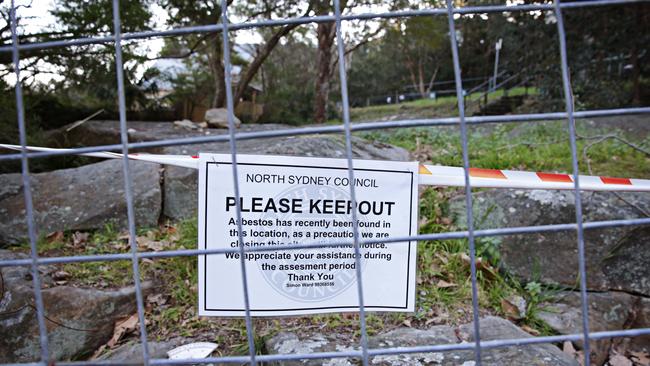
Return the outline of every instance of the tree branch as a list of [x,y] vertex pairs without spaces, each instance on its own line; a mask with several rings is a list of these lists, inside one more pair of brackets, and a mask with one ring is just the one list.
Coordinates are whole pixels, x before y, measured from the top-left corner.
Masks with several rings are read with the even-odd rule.
[[181,59],[186,58],[203,49],[199,47],[203,41],[204,41],[209,37],[214,35],[214,33],[207,33],[201,37],[191,46],[187,52],[177,55],[164,55],[148,58],[145,59],[149,61],[161,59]]
[[[265,44],[261,51],[256,56],[252,63],[247,67],[245,72],[238,82],[234,100],[236,106],[244,94],[246,89],[259,69],[282,38],[287,35],[296,28],[299,24],[295,23],[286,25],[272,35],[270,39]],[[307,17],[311,11],[312,6],[311,2],[302,17]]]
[[[373,37],[380,33],[384,28],[380,27],[378,29],[371,33],[367,35],[363,39],[353,46],[349,48],[344,51],[344,55],[346,56],[372,41],[372,36]],[[338,57],[334,57],[332,63],[330,67],[330,78],[332,78],[336,69],[338,64]]]

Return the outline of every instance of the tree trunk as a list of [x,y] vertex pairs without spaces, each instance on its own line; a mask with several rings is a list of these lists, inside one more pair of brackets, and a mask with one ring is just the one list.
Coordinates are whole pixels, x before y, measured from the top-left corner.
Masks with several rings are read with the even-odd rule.
[[234,99],[235,108],[243,97],[246,89],[272,51],[277,45],[280,40],[298,26],[298,23],[285,26],[273,35],[267,42],[251,63],[246,69],[246,71],[240,79],[237,88]]
[[438,65],[434,71],[427,87],[426,92],[425,98],[428,97],[428,96],[432,89],[438,72],[440,68]]
[[[641,97],[640,78],[641,74],[640,65],[638,57],[638,40],[634,39],[631,51],[630,61],[633,67],[632,70],[632,104],[636,106],[641,106]],[[634,8],[636,14],[635,19],[637,29],[642,29],[642,17],[643,11],[641,6],[639,6]]]
[[335,23],[319,23],[317,27],[318,50],[317,53],[317,74],[315,86],[314,113],[314,123],[323,123],[327,121],[327,109],[329,100],[330,78],[330,68],[332,56],[332,48],[335,36]]
[[221,43],[217,36],[213,39],[207,41],[212,43],[210,55],[208,57],[215,89],[215,93],[211,104],[211,108],[220,108],[224,107],[226,98],[225,71],[222,62],[222,52]]
[[413,87],[416,87],[418,84],[417,79],[415,75],[415,67],[414,63],[411,58],[406,51],[406,56],[405,65],[409,73],[409,74]]
[[421,98],[426,98],[426,92],[424,82],[424,70],[423,65],[421,57],[418,61],[418,90],[420,94]]

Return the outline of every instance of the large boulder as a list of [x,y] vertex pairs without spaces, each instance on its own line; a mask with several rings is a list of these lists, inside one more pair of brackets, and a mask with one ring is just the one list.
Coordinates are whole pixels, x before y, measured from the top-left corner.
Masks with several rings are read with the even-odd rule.
[[[458,328],[444,325],[422,330],[410,328],[401,328],[371,337],[368,346],[373,349],[454,344],[472,341],[473,324],[469,323]],[[482,364],[487,366],[508,365],[520,365],[577,366],[578,362],[551,344],[535,344],[524,346],[515,346],[484,349],[482,353]],[[266,346],[270,354],[285,354],[359,350],[359,344],[349,337],[333,334],[323,335],[317,334],[306,337],[300,337],[293,333],[283,332],[268,340]],[[471,349],[463,351],[429,352],[373,356],[369,362],[374,365],[391,366],[406,365],[440,365],[453,366],[474,364],[474,353]],[[488,340],[522,338],[530,338],[531,336],[507,320],[496,317],[487,317],[480,320],[481,340]],[[284,366],[313,365],[355,365],[357,360],[346,358],[339,358],[326,361],[316,359],[288,361],[279,361],[274,364]]]
[[[110,160],[80,167],[30,175],[31,189],[33,200],[35,227],[39,233],[67,230],[84,230],[102,228],[108,223],[112,223],[119,229],[127,226],[127,214],[122,165],[122,160]],[[132,181],[135,219],[137,226],[152,226],[157,224],[160,215],[162,198],[160,183],[160,167],[155,164],[139,162],[130,162],[130,170]],[[0,175],[0,230],[0,248],[4,244],[15,244],[25,240],[27,236],[27,226],[21,174],[10,174]]]
[[[120,126],[119,121],[103,120],[87,121],[87,122],[69,131],[70,125],[48,132],[45,136],[53,147],[89,146],[115,144],[121,143]],[[228,129],[188,129],[176,125],[172,122],[154,122],[128,121],[128,134],[129,142],[136,142],[211,135],[228,134]],[[240,127],[237,132],[245,132],[271,130],[290,127],[286,125],[272,124],[245,124]],[[147,148],[146,151],[151,153],[162,152],[162,148]],[[202,127],[197,123],[197,127]]]
[[[620,330],[630,328],[650,328],[650,320],[647,316],[650,312],[650,299],[619,292],[606,292],[598,293],[590,292],[588,298],[589,328],[591,332]],[[581,297],[579,292],[564,291],[557,294],[552,301],[540,304],[540,310],[537,314],[538,318],[544,321],[551,329],[560,334],[582,334],[582,318]],[[602,365],[608,358],[613,339],[603,339],[590,342],[591,354],[591,360],[596,365]],[[628,347],[642,349],[642,347],[650,345],[650,335],[631,338]],[[579,348],[583,348],[582,342],[575,342]]]
[[[588,289],[597,291],[616,290],[650,296],[650,253],[647,249],[650,233],[650,226],[623,226],[585,230],[585,253]],[[578,257],[576,233],[574,229],[556,232],[531,233],[523,235],[497,236],[490,238],[486,245],[494,245],[498,247],[503,268],[526,281],[536,281],[573,287],[578,283]],[[494,228],[575,223],[575,199],[572,191],[512,190],[490,190],[473,194],[473,204],[476,227],[481,229]],[[584,222],[638,218],[643,216],[642,211],[650,211],[650,193],[619,193],[629,204],[623,201],[611,192],[584,192],[582,198]],[[458,197],[450,202],[450,211],[459,227],[466,225],[465,197]]]
[[[119,318],[136,313],[136,300],[134,287],[106,291],[55,285],[47,273],[52,270],[48,267],[40,267],[44,288],[42,292],[46,318],[50,356],[54,360],[71,360],[90,355],[99,347],[107,342],[113,334],[115,321]],[[0,320],[0,363],[36,362],[40,360],[39,329],[34,305],[32,281],[29,267],[5,267],[0,269],[3,280],[3,290],[0,302],[0,313],[4,314]],[[0,250],[0,259],[19,258],[27,258],[24,254]],[[145,294],[153,287],[146,281],[143,286]]]
[[[211,109],[208,109],[205,114],[205,122],[207,122],[208,126],[214,128],[228,128],[228,110],[224,108],[215,108]],[[240,127],[241,121],[237,117],[233,115],[235,127]]]

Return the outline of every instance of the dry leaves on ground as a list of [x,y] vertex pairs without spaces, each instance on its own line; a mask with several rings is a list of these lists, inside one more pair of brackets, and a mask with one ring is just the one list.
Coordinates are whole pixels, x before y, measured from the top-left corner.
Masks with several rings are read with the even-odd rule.
[[72,236],[73,242],[73,246],[75,247],[79,247],[87,243],[90,234],[86,232],[82,232],[76,231]]
[[633,361],[637,364],[643,366],[650,366],[650,354],[646,352],[641,351],[639,352],[632,351],[629,353],[632,361]]
[[47,242],[50,243],[58,242],[62,242],[64,238],[64,233],[61,231],[54,231],[56,232],[49,233],[46,237]]
[[449,282],[446,281],[441,279],[441,280],[438,281],[436,285],[439,288],[447,288],[459,286],[457,284]]
[[107,346],[110,348],[114,348],[119,342],[123,337],[131,333],[137,329],[139,321],[138,320],[138,313],[132,315],[124,320],[118,321],[115,326],[113,337],[108,341]]
[[541,334],[540,331],[537,330],[530,327],[526,325],[523,325],[522,324],[521,329],[534,336],[538,336]]
[[[477,270],[481,271],[489,279],[493,279],[497,278],[497,270],[488,263],[484,259],[480,257],[476,257],[475,263]],[[471,264],[471,259],[469,255],[462,253],[460,257],[464,264],[469,267]]]
[[508,319],[513,320],[519,320],[523,319],[526,315],[526,300],[522,297],[518,295],[512,295],[501,300],[501,306],[502,310]]
[[615,355],[609,359],[608,364],[611,366],[633,366],[633,364],[631,360],[624,356],[619,354]]

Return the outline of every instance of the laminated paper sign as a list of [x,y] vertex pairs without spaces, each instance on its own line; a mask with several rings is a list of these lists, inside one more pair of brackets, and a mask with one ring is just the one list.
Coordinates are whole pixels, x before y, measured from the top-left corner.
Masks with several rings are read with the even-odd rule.
[[[409,312],[414,310],[417,243],[407,241],[387,243],[373,242],[394,238],[403,238],[417,233],[417,201],[418,163],[354,160],[354,181],[350,182],[346,159],[237,155],[242,233],[242,243],[238,227],[231,156],[222,154],[200,154],[199,177],[199,249],[244,248],[251,313],[255,316],[295,315],[330,312],[358,311],[356,260],[354,246],[352,213],[356,212],[360,246],[360,261],[365,307],[370,311],[394,311]],[[199,256],[199,315],[244,316],[245,310],[239,252]],[[272,250],[274,246],[303,244],[338,243],[334,247],[288,250]],[[350,199],[350,184],[355,186],[356,203]],[[260,247],[271,250],[254,251]]]

